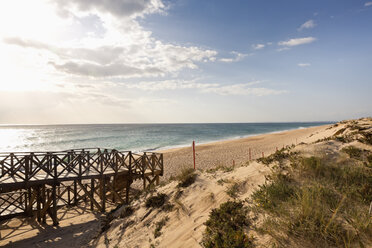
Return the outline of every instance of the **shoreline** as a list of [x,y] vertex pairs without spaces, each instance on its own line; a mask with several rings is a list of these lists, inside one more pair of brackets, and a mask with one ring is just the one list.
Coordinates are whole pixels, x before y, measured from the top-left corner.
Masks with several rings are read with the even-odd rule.
[[[200,146],[213,145],[227,142],[227,143],[231,142],[240,141],[251,138],[253,138],[265,135],[279,134],[287,132],[291,132],[293,131],[306,129],[320,127],[327,127],[333,124],[327,124],[325,125],[315,126],[305,127],[301,127],[293,129],[289,129],[264,133],[260,133],[247,135],[241,137],[229,138],[219,140],[203,142],[197,143],[195,140],[195,145],[196,147]],[[182,145],[172,146],[162,148],[157,150],[149,150],[145,152],[166,153],[171,152],[186,148],[191,148],[191,144],[186,144]]]
[[[215,143],[234,141],[254,137],[256,136],[267,135],[286,132],[311,128],[318,127],[333,125],[333,123],[330,124],[318,125],[306,127],[300,127],[291,129],[287,129],[278,131],[276,131],[261,133],[250,134],[236,137],[230,137],[217,140],[207,141],[197,142],[195,139],[195,146],[212,145]],[[149,149],[140,151],[141,152],[149,152],[162,153],[171,151],[179,149],[191,147],[191,144],[180,144],[182,145],[169,146],[161,147],[163,148],[153,150]]]
[[[322,138],[333,135],[333,130],[329,129],[333,124],[324,125],[276,132],[267,133],[236,139],[232,139],[213,142],[209,142],[204,144],[196,144],[196,169],[206,170],[221,166],[238,166],[246,164],[250,159],[253,160],[265,156],[265,157],[275,152],[276,150],[286,146],[297,145],[301,143],[310,143]],[[163,180],[167,180],[169,177],[178,175],[183,168],[188,168],[193,167],[193,158],[191,145],[182,147],[153,151],[163,153],[164,157],[164,175]]]

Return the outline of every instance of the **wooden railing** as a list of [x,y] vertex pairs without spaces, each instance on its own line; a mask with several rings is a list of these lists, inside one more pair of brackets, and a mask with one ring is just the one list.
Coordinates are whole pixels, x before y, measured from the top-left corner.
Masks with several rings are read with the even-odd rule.
[[91,208],[104,212],[107,198],[111,197],[113,202],[125,203],[129,201],[129,192],[131,183],[138,179],[143,180],[144,189],[150,187],[155,183],[159,183],[159,176],[163,176],[163,155],[158,153],[134,153],[130,151],[122,151],[94,148],[52,152],[32,152],[0,153],[0,219],[16,214],[32,215],[33,210],[37,212],[38,221],[45,221],[46,213],[50,214],[54,224],[58,224],[57,207],[68,205],[77,205],[84,199],[89,199]]
[[4,185],[23,184],[33,184],[38,182],[50,180],[57,181],[62,181],[71,180],[75,178],[84,179],[99,176],[106,174],[116,174],[122,172],[126,172],[132,175],[142,175],[149,172],[153,174],[158,170],[163,175],[163,161],[162,154],[154,153],[147,153],[139,154],[128,151],[122,151],[103,149],[80,149],[58,152],[46,152],[16,153],[0,154],[0,187],[0,194]]

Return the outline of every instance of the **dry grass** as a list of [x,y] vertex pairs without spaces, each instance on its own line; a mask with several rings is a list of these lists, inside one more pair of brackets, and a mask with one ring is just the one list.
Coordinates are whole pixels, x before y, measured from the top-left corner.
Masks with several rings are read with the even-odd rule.
[[[258,230],[271,236],[274,243],[280,246],[290,243],[295,243],[310,247],[350,247],[371,244],[367,242],[372,239],[372,222],[368,214],[368,207],[372,199],[372,169],[365,166],[361,162],[354,159],[340,162],[334,157],[297,157],[292,159],[290,168],[277,168],[269,178],[266,183],[253,193],[252,198],[255,205],[252,209],[268,217]],[[353,149],[351,154],[355,155],[359,152]]]
[[183,169],[179,175],[175,179],[179,181],[178,187],[182,187],[184,188],[189,186],[195,182],[197,175],[195,174],[195,170],[191,168],[185,168],[187,169]]

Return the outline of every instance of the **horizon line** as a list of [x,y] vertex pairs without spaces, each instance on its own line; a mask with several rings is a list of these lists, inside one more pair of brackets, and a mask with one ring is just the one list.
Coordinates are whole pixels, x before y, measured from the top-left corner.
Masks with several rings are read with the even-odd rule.
[[161,125],[186,124],[253,124],[274,123],[333,123],[340,122],[340,120],[329,120],[327,121],[275,121],[261,122],[263,121],[257,122],[156,122],[150,123],[152,122],[147,122],[139,123],[141,122],[117,123],[62,123],[40,124],[1,124],[0,122],[0,127],[3,126],[50,126],[69,125],[73,126],[74,125],[150,125],[157,124]]

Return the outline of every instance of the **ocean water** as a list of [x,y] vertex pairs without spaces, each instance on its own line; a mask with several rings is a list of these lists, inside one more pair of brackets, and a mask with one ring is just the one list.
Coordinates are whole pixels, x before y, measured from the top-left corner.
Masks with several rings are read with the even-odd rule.
[[238,123],[204,124],[104,124],[70,125],[4,125],[0,126],[0,152],[57,151],[79,148],[94,148],[96,147],[123,150],[142,151],[150,151],[168,148],[192,145],[191,144],[194,139],[197,144],[222,140],[240,138],[265,133],[275,132],[321,125],[330,124],[330,122],[317,122],[303,123],[298,122],[294,123]]

